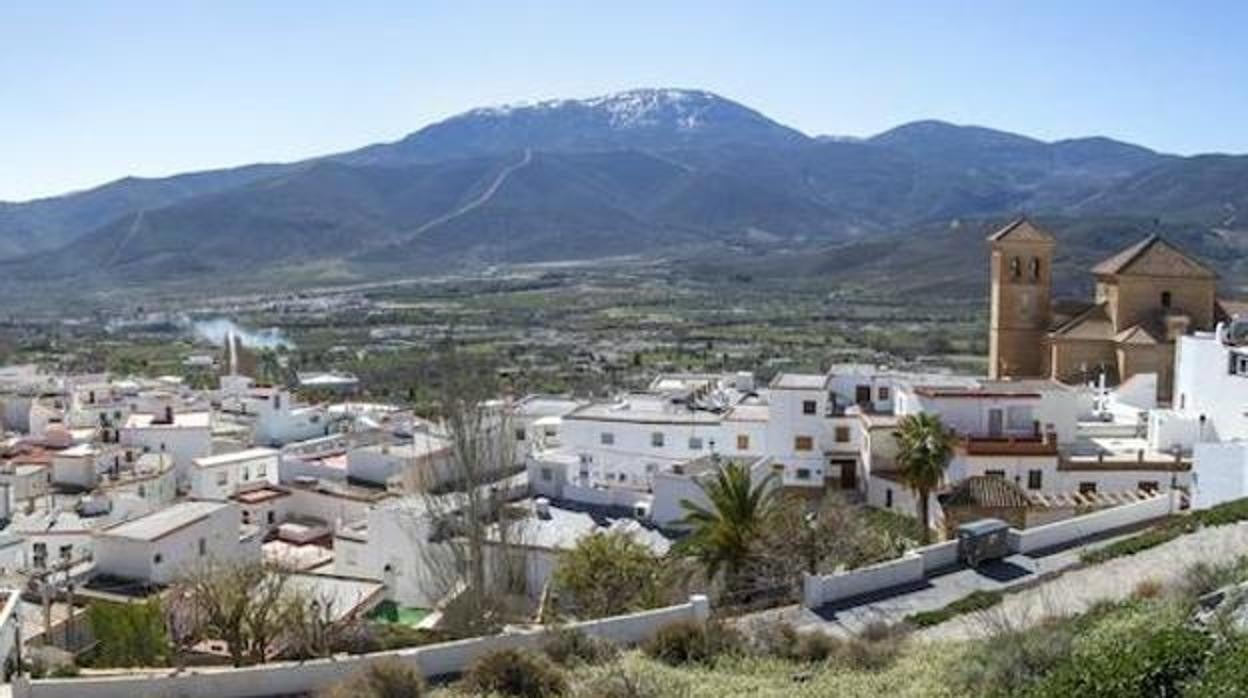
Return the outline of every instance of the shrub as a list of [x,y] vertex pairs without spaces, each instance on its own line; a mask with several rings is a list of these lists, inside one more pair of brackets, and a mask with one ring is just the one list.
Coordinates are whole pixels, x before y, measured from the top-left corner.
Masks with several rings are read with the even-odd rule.
[[425,686],[422,674],[396,659],[383,659],[371,663],[365,668],[348,677],[322,694],[324,698],[418,698],[424,694]]
[[1204,526],[1217,526],[1230,524],[1248,520],[1248,497],[1222,503],[1208,509],[1193,513],[1192,517]]
[[764,656],[799,662],[818,663],[840,655],[843,649],[841,640],[820,632],[800,632],[788,623],[777,622],[759,625],[751,630],[751,650]]
[[1183,685],[1197,675],[1206,660],[1213,641],[1206,635],[1172,619],[1159,618],[1157,613],[1136,611],[1129,622],[1116,622],[1112,619],[1094,630],[1090,636],[1076,640],[1075,652],[1035,685],[1027,694],[1036,698],[1067,698],[1071,696],[1095,695],[1101,698],[1134,698],[1138,696],[1178,696]]
[[1158,598],[1162,593],[1164,588],[1160,582],[1154,579],[1146,579],[1137,583],[1132,593],[1132,598],[1140,600],[1145,600]]
[[80,676],[80,670],[78,666],[71,663],[56,665],[47,675],[51,678],[74,678]]
[[1248,698],[1248,640],[1241,639],[1218,652],[1205,668],[1204,672],[1185,687],[1184,698]]
[[991,591],[977,590],[939,609],[911,614],[904,619],[905,623],[918,628],[930,627],[944,622],[956,616],[983,610],[999,604],[1002,600],[1003,596],[1000,591]]
[[902,625],[891,625],[882,621],[874,621],[867,624],[857,636],[844,642],[842,646],[840,661],[848,667],[868,671],[877,671],[885,669],[892,665],[900,654],[907,636],[906,626]]
[[579,685],[575,695],[579,698],[671,698],[685,693],[684,688],[678,689],[670,685],[670,678],[667,683],[650,674],[642,674],[620,667],[593,676]]
[[543,655],[526,650],[504,649],[482,656],[471,665],[464,677],[464,682],[470,691],[483,694],[495,693],[522,698],[549,698],[565,694],[568,689],[568,682],[563,672]]
[[689,664],[709,664],[719,655],[738,651],[743,643],[739,633],[723,624],[711,622],[704,625],[693,621],[680,621],[661,628],[643,647],[646,654],[657,660],[673,666],[679,666]]
[[568,628],[558,628],[548,633],[542,646],[543,652],[552,660],[558,664],[569,667],[579,664],[599,664],[611,661],[618,656],[618,649],[611,643],[588,635],[580,630]]
[[952,682],[962,695],[1015,695],[1023,688],[1032,684],[1069,658],[1074,640],[1077,635],[1076,622],[1069,619],[1051,619],[1029,627],[1014,624],[1015,620],[1003,618],[989,639],[975,644],[954,667]]

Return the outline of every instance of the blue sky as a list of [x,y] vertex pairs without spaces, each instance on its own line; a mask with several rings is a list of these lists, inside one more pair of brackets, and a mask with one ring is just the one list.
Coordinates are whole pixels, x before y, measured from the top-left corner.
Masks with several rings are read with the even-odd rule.
[[152,176],[249,162],[290,160],[398,138],[420,126],[475,106],[540,98],[589,96],[639,86],[699,87],[721,93],[811,134],[868,135],[907,121],[928,117],[990,126],[1050,139],[1100,133],[1172,152],[1248,152],[1248,2],[1067,1],[754,2],[684,0],[680,2],[364,1],[179,2],[172,0],[101,2],[4,1],[0,3],[0,200],[20,200],[91,186],[126,175]]

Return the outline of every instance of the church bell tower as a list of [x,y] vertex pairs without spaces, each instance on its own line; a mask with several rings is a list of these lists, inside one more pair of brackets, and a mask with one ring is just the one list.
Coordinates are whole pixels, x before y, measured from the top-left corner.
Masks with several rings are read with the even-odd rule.
[[991,253],[991,297],[989,339],[989,378],[1045,377],[1045,338],[1051,321],[1051,264],[1055,243],[1053,236],[1024,218],[1018,218],[988,237]]

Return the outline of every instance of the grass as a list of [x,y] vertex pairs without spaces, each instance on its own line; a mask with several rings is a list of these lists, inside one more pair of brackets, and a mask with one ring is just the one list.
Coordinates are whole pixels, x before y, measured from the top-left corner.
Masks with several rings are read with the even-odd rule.
[[430,615],[431,611],[423,608],[400,606],[391,601],[384,601],[368,614],[369,620],[387,623],[394,623],[407,626],[414,627]]
[[917,628],[924,628],[940,624],[957,616],[983,610],[999,604],[1004,597],[1001,591],[993,591],[977,590],[937,610],[919,612],[906,616],[903,621]]

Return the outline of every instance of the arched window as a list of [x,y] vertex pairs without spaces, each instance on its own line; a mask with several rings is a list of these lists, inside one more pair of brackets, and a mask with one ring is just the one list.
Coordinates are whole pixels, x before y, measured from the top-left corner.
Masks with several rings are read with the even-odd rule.
[[1041,275],[1041,262],[1038,257],[1034,257],[1031,259],[1030,270],[1032,279],[1038,281]]
[[1017,279],[1021,277],[1021,263],[1019,257],[1013,257],[1010,264],[1011,274],[1014,279]]
[[1162,291],[1160,301],[1163,308],[1167,308],[1171,307],[1171,303],[1172,299],[1170,291]]

